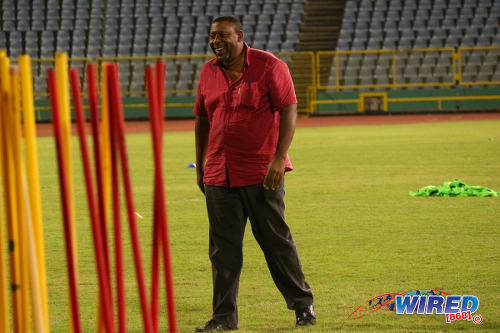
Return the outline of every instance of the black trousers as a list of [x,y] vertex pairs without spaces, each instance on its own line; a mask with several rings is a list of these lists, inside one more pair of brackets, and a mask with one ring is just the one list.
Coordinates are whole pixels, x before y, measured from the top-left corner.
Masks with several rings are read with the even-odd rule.
[[205,190],[207,207],[210,225],[209,238],[209,256],[212,264],[213,284],[213,319],[225,323],[231,327],[237,328],[238,322],[237,301],[239,281],[243,258],[242,251],[244,233],[247,219],[249,218],[254,236],[263,251],[274,282],[284,297],[289,309],[300,309],[313,304],[313,297],[311,289],[305,280],[296,247],[284,218],[284,186],[283,182],[275,191],[265,190],[261,184],[236,188],[220,187],[206,185]]

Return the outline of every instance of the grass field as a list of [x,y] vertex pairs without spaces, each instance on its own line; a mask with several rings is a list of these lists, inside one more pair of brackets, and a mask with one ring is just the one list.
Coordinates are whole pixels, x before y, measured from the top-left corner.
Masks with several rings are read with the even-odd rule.
[[[293,312],[286,309],[284,301],[272,282],[262,254],[248,227],[244,249],[244,263],[239,296],[240,332],[280,332],[295,331],[324,332],[341,331],[364,332],[484,330],[500,332],[500,243],[500,198],[412,198],[407,193],[426,185],[438,185],[457,178],[470,185],[482,185],[500,191],[500,121],[310,128],[298,129],[290,151],[295,170],[286,176],[287,218],[300,254],[306,278],[314,292],[318,323],[315,327],[295,329]],[[194,136],[191,131],[165,134],[165,155],[166,183],[178,322],[181,332],[189,332],[209,319],[211,312],[211,272],[208,257],[208,225],[203,197],[195,183],[195,171],[185,167],[194,161]],[[40,138],[39,142],[50,305],[51,332],[68,332],[67,278],[53,138]],[[480,301],[478,312],[484,319],[478,327],[471,322],[445,324],[444,316],[400,316],[382,310],[357,320],[346,320],[352,309],[381,294],[406,291],[412,289],[438,289],[456,295],[476,295]],[[79,154],[75,149],[74,158],[77,207],[80,306],[84,332],[95,331],[97,282]],[[152,154],[149,134],[134,134],[127,137],[137,211],[144,217],[139,221],[144,261],[149,282],[152,217]],[[142,324],[130,249],[126,249],[128,332],[142,332]],[[162,331],[166,331],[166,317],[162,301]],[[126,244],[129,245],[128,228],[124,228]],[[78,148],[76,138],[73,147]]]

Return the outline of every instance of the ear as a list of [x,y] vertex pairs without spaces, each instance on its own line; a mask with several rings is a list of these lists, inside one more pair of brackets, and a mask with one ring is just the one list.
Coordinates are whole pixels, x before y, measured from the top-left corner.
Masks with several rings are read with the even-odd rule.
[[238,42],[244,41],[243,40],[244,35],[242,30],[241,29],[238,33],[237,31],[238,38]]

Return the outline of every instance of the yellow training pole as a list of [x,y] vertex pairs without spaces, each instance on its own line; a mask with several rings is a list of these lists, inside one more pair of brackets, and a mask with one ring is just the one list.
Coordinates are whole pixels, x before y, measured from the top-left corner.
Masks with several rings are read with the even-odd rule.
[[[78,259],[77,254],[75,222],[74,217],[75,216],[73,190],[74,190],[72,173],[73,174],[71,151],[71,118],[70,109],[69,90],[68,59],[67,54],[63,52],[56,52],[55,57],[55,69],[57,85],[59,110],[60,110],[60,125],[62,132],[62,146],[66,160],[64,161],[68,176],[67,183],[69,196],[67,199],[69,203],[70,211],[70,224],[72,241],[75,246],[73,249],[74,266],[76,278],[78,281]],[[73,322],[70,323],[70,331],[73,332]],[[73,310],[69,301],[71,314],[73,314]],[[73,315],[70,316],[72,321]]]
[[29,261],[28,244],[26,224],[26,212],[25,203],[23,198],[24,194],[23,186],[21,148],[20,111],[19,88],[19,75],[17,67],[10,67],[11,85],[10,98],[11,96],[10,112],[11,135],[10,137],[14,163],[14,169],[16,192],[16,199],[18,218],[18,233],[20,260],[21,276],[21,282],[20,291],[23,310],[22,315],[23,325],[25,332],[30,332],[30,318],[29,314],[30,304]]
[[[1,201],[0,203],[0,331],[5,332],[9,332],[10,328],[8,315],[7,284],[6,260],[3,252],[5,248],[3,230],[3,217],[1,207]],[[4,111],[3,106],[3,95],[0,88],[0,131],[3,131],[3,115],[2,117]],[[5,157],[3,146],[3,137],[0,133],[0,161],[4,161]],[[2,178],[4,177],[3,168],[3,163],[0,163],[0,174]],[[0,58],[6,57],[6,54],[4,50],[0,50]],[[0,191],[0,198],[2,197]],[[1,76],[0,79],[1,82]]]
[[[6,291],[7,291],[6,275],[5,264],[5,258],[3,252],[5,248],[3,230],[2,232],[3,224],[3,220],[2,215],[0,209],[0,332],[9,332],[8,304],[7,295]],[[0,149],[0,158],[3,159],[2,149]],[[0,110],[1,113],[1,107]]]
[[40,333],[44,333],[48,332],[45,326],[44,320],[40,286],[38,264],[36,249],[35,238],[32,221],[29,197],[26,178],[23,173],[22,185],[23,191],[22,193],[25,211],[25,228],[27,232],[26,239],[27,239],[29,272],[31,302],[33,311],[33,317],[35,332]]
[[[109,134],[109,114],[108,103],[107,80],[106,67],[108,63],[102,63],[101,74],[101,124],[100,129],[101,139],[100,144],[102,165],[98,166],[102,169],[104,193],[104,203],[106,218],[100,223],[105,223],[108,219],[108,210],[110,199],[110,157]],[[98,311],[97,318],[97,333],[105,333],[106,331],[104,323],[104,319],[101,313],[101,295],[99,295]]]
[[43,225],[41,204],[39,175],[38,156],[36,141],[35,116],[34,111],[33,84],[31,62],[29,55],[21,55],[18,60],[20,72],[23,114],[24,126],[24,133],[26,145],[26,157],[28,177],[28,183],[32,224],[36,249],[38,267],[40,295],[42,304],[43,312],[44,328],[46,332],[49,332],[48,299],[47,293],[46,276],[45,249],[43,235]]
[[[107,214],[109,210],[110,194],[110,179],[111,169],[110,138],[109,125],[110,121],[109,116],[108,92],[107,87],[107,80],[106,67],[109,65],[106,63],[102,63],[101,80],[101,94],[102,98],[101,105],[101,140],[102,164],[102,168],[104,191],[106,214]],[[108,215],[106,215],[106,221],[108,221]]]
[[10,78],[9,67],[10,63],[8,57],[0,57],[0,92],[2,95],[2,112],[0,115],[3,118],[1,131],[3,148],[3,171],[4,193],[6,205],[7,229],[8,229],[9,245],[10,271],[10,280],[12,296],[12,308],[14,332],[25,332],[23,324],[23,311],[21,295],[19,291],[21,281],[20,250],[18,236],[18,216],[16,206],[16,192],[14,172],[15,172],[12,148],[9,143],[12,135],[10,116]]
[[22,268],[22,286],[21,291],[23,302],[25,321],[25,328],[29,329],[29,315],[30,295],[33,312],[33,319],[35,326],[35,332],[44,332],[41,300],[40,295],[39,276],[32,221],[31,216],[31,211],[26,180],[25,170],[21,152],[21,115],[19,93],[20,89],[19,82],[19,70],[17,66],[10,68],[11,78],[11,82],[12,110],[14,113],[12,119],[14,120],[13,127],[14,134],[12,138],[16,168],[16,189],[18,196],[18,210],[21,217],[19,226]]

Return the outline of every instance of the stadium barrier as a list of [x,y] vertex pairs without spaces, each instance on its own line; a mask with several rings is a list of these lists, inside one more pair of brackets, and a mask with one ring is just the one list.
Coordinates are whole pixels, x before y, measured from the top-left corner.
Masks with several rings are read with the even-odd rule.
[[[331,51],[318,51],[317,56],[317,89],[323,90],[332,89],[338,90],[351,89],[388,88],[393,89],[415,87],[446,87],[454,85],[455,73],[451,70],[453,66],[453,48],[443,48],[439,49],[422,49],[400,50],[391,49],[377,50]],[[415,75],[403,75],[403,69],[408,63],[412,63],[415,72],[410,74],[417,74],[417,60],[431,57],[438,58],[446,63],[441,64],[444,70],[441,76],[431,76],[419,78]],[[435,65],[428,67],[430,73]],[[325,80],[330,78],[334,80]]]
[[385,50],[327,51],[316,52],[316,98],[311,99],[311,112],[318,114],[377,111],[382,112],[415,111],[470,110],[500,110],[500,95],[497,90],[500,83],[500,71],[492,71],[498,63],[500,52],[500,46],[484,47],[438,48],[402,50],[389,49]]
[[[486,89],[484,88],[478,88],[474,89],[462,89],[459,96],[454,90],[446,90],[398,91],[376,92],[348,92],[342,93],[322,92],[318,92],[318,99],[312,100],[313,109],[316,110],[316,114],[337,114],[375,111],[376,112],[395,112],[402,111],[416,112],[420,111],[471,110],[494,110],[500,108],[500,96],[497,88]],[[370,99],[377,99],[375,103]],[[375,104],[375,107],[369,106]]]
[[[101,68],[103,63],[114,62],[119,63],[121,83],[125,87],[123,92],[124,114],[127,119],[144,119],[148,117],[148,112],[142,73],[145,66],[158,60],[162,60],[166,62],[167,69],[165,97],[165,117],[174,118],[191,117],[197,88],[193,82],[197,82],[197,78],[202,65],[214,56],[209,54],[201,55],[176,55],[129,57],[101,57],[96,59],[97,67]],[[281,59],[287,63],[293,78],[299,103],[298,111],[302,113],[310,113],[311,102],[308,90],[315,85],[315,56],[313,52],[288,52],[277,54]],[[51,121],[51,114],[46,92],[37,92],[36,97],[36,113],[38,121]],[[76,68],[82,68],[92,60],[87,58],[69,58],[70,64]],[[49,65],[53,59],[45,58],[43,59],[36,59],[33,61]],[[183,89],[179,89],[176,83],[187,77],[188,81],[184,81]],[[82,86],[85,81],[82,75]],[[85,99],[84,104],[88,104]]]
[[[457,77],[460,85],[465,86],[494,85],[500,85],[500,73],[498,65],[500,64],[500,46],[486,46],[482,47],[460,47],[457,52]],[[479,73],[474,80],[472,75],[467,73],[472,73],[479,72]],[[496,73],[493,73],[493,67],[497,66]],[[470,61],[465,62],[465,58]],[[491,79],[487,78],[491,75]]]
[[[298,111],[303,114],[321,114],[381,111],[395,112],[402,111],[482,110],[499,109],[500,105],[497,88],[500,84],[500,71],[496,69],[500,56],[500,46],[476,47],[395,50],[397,49],[305,52],[290,52],[276,54],[289,65],[299,102]],[[99,69],[105,61],[119,63],[123,91],[124,113],[127,119],[148,119],[143,70],[145,65],[160,59],[166,62],[167,70],[165,97],[165,117],[170,118],[192,117],[198,75],[203,63],[212,58],[211,54],[197,55],[174,55],[135,57],[102,57],[95,60]],[[46,92],[35,91],[35,107],[37,121],[51,121],[50,109]],[[82,68],[93,60],[87,58],[69,58],[72,67]],[[33,59],[41,75],[53,59]],[[83,86],[86,81],[81,77]]]

